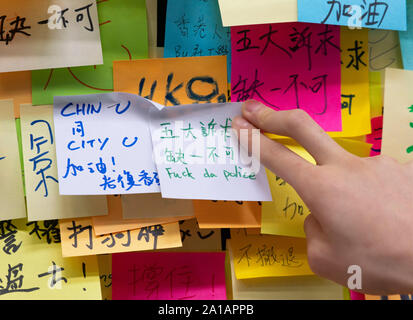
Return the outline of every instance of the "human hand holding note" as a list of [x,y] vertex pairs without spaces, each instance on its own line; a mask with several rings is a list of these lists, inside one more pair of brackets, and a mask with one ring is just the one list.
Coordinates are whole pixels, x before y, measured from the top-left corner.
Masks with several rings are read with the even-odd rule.
[[373,294],[397,294],[413,292],[413,252],[412,248],[413,232],[413,198],[410,193],[413,188],[413,163],[401,164],[389,157],[360,158],[347,152],[337,144],[302,110],[275,111],[253,100],[244,103],[242,110],[242,117],[235,118],[232,125],[238,131],[244,129],[249,130],[249,150],[251,150],[251,129],[258,128],[264,131],[290,137],[296,140],[315,158],[317,165],[311,164],[281,144],[268,138],[262,134],[260,138],[260,160],[270,170],[292,185],[311,211],[305,222],[305,230],[307,238],[307,251],[309,264],[314,273],[346,286],[349,278],[348,267],[352,265],[360,265],[362,272],[362,288],[358,291]]

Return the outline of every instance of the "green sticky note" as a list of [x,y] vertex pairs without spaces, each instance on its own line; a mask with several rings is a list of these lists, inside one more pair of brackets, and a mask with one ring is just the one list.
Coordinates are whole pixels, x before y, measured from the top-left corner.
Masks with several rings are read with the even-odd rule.
[[16,118],[18,119],[15,119],[16,128],[18,141],[19,154],[21,166],[21,171],[22,175],[23,185],[24,196],[26,196],[25,187],[24,172],[23,155],[22,144],[21,125],[20,118]]
[[[147,21],[145,0],[109,0],[98,3],[98,12],[104,63],[103,65],[42,70],[32,72],[32,93],[33,105],[42,105],[53,104],[53,97],[63,95],[78,95],[110,92],[113,91],[113,69],[112,65],[113,61],[119,60],[140,59],[148,57]],[[79,54],[85,54],[80,51]]]

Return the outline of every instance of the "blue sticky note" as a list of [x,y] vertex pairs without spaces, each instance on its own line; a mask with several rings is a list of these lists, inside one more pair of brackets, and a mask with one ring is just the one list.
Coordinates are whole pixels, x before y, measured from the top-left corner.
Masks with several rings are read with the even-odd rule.
[[168,2],[166,20],[164,57],[212,56],[213,55],[227,55],[228,79],[230,79],[231,71],[230,60],[231,49],[230,34],[230,28],[223,27],[218,2],[218,0],[176,0]]
[[407,31],[403,31],[399,32],[400,40],[400,44],[402,53],[402,57],[404,69],[413,70],[413,0],[407,0]]
[[397,30],[402,31],[406,30],[406,0],[298,0],[298,21],[303,22],[327,24],[346,26],[359,28],[362,27],[374,29],[380,29]]

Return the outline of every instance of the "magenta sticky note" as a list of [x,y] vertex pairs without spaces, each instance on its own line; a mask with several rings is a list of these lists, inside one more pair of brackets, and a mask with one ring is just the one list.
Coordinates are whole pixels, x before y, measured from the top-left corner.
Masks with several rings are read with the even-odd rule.
[[372,133],[366,136],[366,142],[370,144],[372,144],[371,152],[370,153],[370,157],[376,156],[381,154],[382,137],[383,123],[383,116],[379,116],[379,117],[372,118],[371,121]]
[[132,252],[128,253],[112,254],[112,300],[226,300],[225,269],[225,252],[204,252],[200,253],[180,252]]
[[231,27],[232,65],[232,86],[231,97],[232,101],[244,101],[250,99],[255,99],[276,110],[287,110],[297,108],[307,111],[318,124],[326,131],[342,131],[341,112],[341,72],[340,27],[336,26],[304,23],[277,23],[246,26]]

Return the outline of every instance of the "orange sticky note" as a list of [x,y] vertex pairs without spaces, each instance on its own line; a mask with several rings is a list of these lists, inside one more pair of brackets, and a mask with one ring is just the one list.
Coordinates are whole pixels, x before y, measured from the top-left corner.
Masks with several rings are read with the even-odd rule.
[[178,223],[151,226],[122,232],[107,234],[109,235],[96,236],[93,231],[92,222],[92,218],[81,218],[79,219],[68,219],[59,221],[61,236],[62,253],[63,257],[93,255],[110,253],[151,250],[178,247],[182,246],[180,231]]
[[261,202],[219,201],[197,200],[192,203],[194,203],[194,213],[200,228],[261,228]]
[[20,118],[20,104],[31,104],[32,100],[32,90],[31,75],[30,71],[24,71],[20,72],[16,72],[0,73],[0,100],[7,99],[14,99],[14,112],[15,118]]
[[147,59],[127,61],[115,61],[113,66],[114,84],[115,91],[134,93],[166,106],[199,103],[208,103],[226,102],[227,98],[227,65],[225,56],[208,56],[206,57],[166,58],[160,59]]
[[108,215],[106,216],[92,217],[93,224],[93,228],[96,235],[100,235],[119,232],[130,230],[137,229],[149,226],[177,222],[180,220],[189,219],[192,217],[182,217],[176,218],[172,217],[168,218],[146,219],[124,219],[122,215],[122,205],[121,196],[116,196],[110,195],[107,196],[108,210]]

